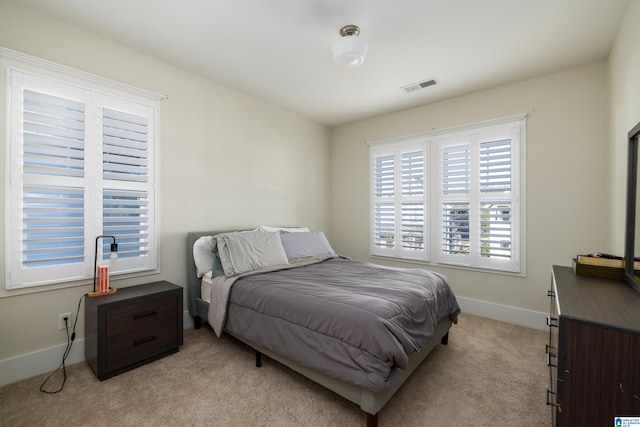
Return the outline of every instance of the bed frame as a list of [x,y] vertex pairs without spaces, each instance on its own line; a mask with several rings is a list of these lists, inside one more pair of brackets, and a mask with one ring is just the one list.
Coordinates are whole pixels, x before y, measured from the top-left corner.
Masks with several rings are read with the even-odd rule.
[[[439,342],[446,346],[448,342],[448,333],[452,323],[447,317],[436,326],[434,337],[427,346],[420,351],[409,356],[409,364],[406,369],[397,371],[395,382],[391,389],[384,393],[376,394],[366,389],[337,380],[314,370],[301,365],[233,333],[225,332],[242,342],[248,345],[256,351],[256,366],[260,367],[262,354],[280,363],[358,405],[367,414],[367,427],[376,427],[378,422],[378,413],[412,373],[435,347]],[[208,303],[200,298],[200,280],[196,274],[193,256],[193,245],[200,236],[216,235],[225,231],[205,231],[203,232],[189,232],[187,236],[187,294],[190,314],[193,316],[195,329],[200,329],[203,321],[208,321]]]

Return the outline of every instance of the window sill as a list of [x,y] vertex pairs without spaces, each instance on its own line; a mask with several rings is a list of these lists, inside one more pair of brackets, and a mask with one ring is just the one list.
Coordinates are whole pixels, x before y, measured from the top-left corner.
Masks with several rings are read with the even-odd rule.
[[[66,289],[84,286],[93,287],[93,279],[82,279],[84,280],[73,281],[69,281],[58,283],[23,287],[19,287],[8,289],[6,287],[0,288],[0,298],[19,296]],[[155,269],[153,270],[145,271],[119,275],[115,278],[110,278],[111,283],[117,288],[117,284],[129,279],[159,274],[161,269]]]
[[382,260],[402,264],[410,264],[419,265],[426,268],[440,268],[462,270],[478,273],[494,274],[517,277],[526,277],[526,273],[524,270],[520,272],[513,272],[502,270],[487,268],[474,267],[444,263],[439,263],[428,261],[423,261],[391,257],[387,257],[379,255],[369,255],[370,260]]

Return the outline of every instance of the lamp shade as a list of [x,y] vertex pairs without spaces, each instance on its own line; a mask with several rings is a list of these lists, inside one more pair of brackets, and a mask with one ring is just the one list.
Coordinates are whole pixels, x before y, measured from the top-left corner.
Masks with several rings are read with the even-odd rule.
[[363,40],[358,37],[359,29],[355,26],[347,26],[342,29],[341,32],[342,37],[334,42],[332,46],[332,52],[335,62],[339,65],[345,68],[354,68],[362,65],[365,59],[367,51],[367,45]]

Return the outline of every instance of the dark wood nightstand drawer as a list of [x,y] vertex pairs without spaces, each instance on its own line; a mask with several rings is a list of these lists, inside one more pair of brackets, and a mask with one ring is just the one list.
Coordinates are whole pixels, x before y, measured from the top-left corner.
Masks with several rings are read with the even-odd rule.
[[169,296],[157,298],[152,298],[142,302],[107,310],[107,319],[108,327],[106,332],[108,337],[110,337],[134,330],[143,330],[152,327],[158,323],[170,321],[175,325],[176,319],[176,313],[177,295],[169,295]]
[[177,334],[175,316],[167,318],[159,323],[149,325],[140,329],[131,330],[122,334],[107,337],[105,354],[106,356],[106,365],[110,366],[114,364],[127,364],[132,359],[136,359],[145,354],[154,354],[159,351],[163,351],[168,349],[175,345],[177,338]]
[[183,288],[165,281],[119,289],[116,294],[85,298],[85,358],[98,378],[103,380],[176,352],[183,341]]

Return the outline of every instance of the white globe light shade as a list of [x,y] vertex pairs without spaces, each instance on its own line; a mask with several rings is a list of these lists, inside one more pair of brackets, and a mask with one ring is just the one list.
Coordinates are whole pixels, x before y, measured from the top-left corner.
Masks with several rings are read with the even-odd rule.
[[363,64],[367,51],[367,44],[357,36],[346,36],[342,37],[333,43],[332,48],[332,52],[335,62],[345,68],[354,68]]

